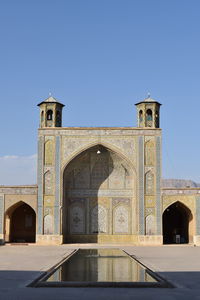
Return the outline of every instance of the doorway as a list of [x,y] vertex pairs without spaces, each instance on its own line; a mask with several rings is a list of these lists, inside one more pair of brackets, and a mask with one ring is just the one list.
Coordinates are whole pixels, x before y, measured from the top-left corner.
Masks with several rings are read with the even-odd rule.
[[19,202],[21,203],[13,210],[12,211],[10,215],[10,228],[9,241],[12,242],[20,243],[27,242],[31,243],[35,242],[36,226],[36,216],[35,212],[30,206],[23,202]]
[[189,242],[189,222],[191,218],[191,213],[189,209],[183,204],[178,201],[166,208],[163,214],[163,243],[166,244],[184,244]]

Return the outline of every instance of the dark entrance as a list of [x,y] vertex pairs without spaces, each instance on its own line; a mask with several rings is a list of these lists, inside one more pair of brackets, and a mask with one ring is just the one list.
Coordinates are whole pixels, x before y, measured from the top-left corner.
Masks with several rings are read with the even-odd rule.
[[188,232],[189,223],[189,219],[191,214],[189,209],[185,206],[179,202],[176,202],[168,207],[164,212],[163,215],[163,243],[166,244],[177,244],[181,243],[181,244],[190,242],[189,241]]
[[36,219],[36,215],[34,211],[30,206],[25,203],[22,203],[21,205],[16,208],[13,212],[11,216],[10,233],[10,241],[13,242],[35,242],[35,235]]

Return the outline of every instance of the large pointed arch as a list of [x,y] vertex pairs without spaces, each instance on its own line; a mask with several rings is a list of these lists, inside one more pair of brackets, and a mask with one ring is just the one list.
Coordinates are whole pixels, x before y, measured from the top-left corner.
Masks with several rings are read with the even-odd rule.
[[[68,242],[68,236],[71,242],[79,242],[83,241],[92,242],[97,242],[97,236],[105,234],[113,234],[112,228],[114,222],[112,218],[108,221],[113,223],[106,225],[108,231],[99,230],[105,225],[103,223],[105,218],[101,220],[99,219],[102,214],[99,213],[95,215],[98,220],[94,220],[94,216],[91,215],[94,207],[105,207],[105,211],[111,216],[113,216],[112,211],[114,205],[127,205],[131,208],[130,211],[132,211],[132,202],[136,197],[136,174],[135,169],[132,163],[124,154],[102,143],[95,143],[91,145],[83,148],[70,156],[62,168],[62,181],[61,185],[63,194],[61,206],[62,206],[62,231],[64,238],[64,242]],[[82,211],[86,211],[84,218],[86,223],[85,230],[81,237],[71,239],[73,234],[70,232],[70,228],[74,227],[74,224],[67,224],[72,218],[70,214],[70,209],[71,205],[75,205],[77,207],[82,207]],[[73,222],[77,222],[83,219],[83,216],[78,216],[78,211],[77,209]],[[95,223],[96,232],[91,232],[91,222]],[[82,228],[77,227],[77,232],[83,232]],[[111,204],[116,197],[116,204]],[[135,214],[132,219],[136,220]],[[120,191],[126,190],[126,192],[118,192]],[[131,223],[131,233],[133,227]],[[120,196],[125,194],[127,196]]]
[[185,204],[180,201],[175,201],[166,208],[163,213],[163,243],[166,244],[173,244],[182,243],[180,244],[192,242],[193,230],[193,216],[191,210]]

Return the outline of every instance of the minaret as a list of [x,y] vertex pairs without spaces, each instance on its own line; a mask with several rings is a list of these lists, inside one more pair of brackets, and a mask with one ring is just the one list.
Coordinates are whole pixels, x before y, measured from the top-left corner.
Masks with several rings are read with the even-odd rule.
[[160,115],[159,117],[160,112],[160,108],[161,104],[155,100],[149,97],[151,96],[148,93],[148,97],[142,101],[135,104],[137,108],[137,115],[138,123],[138,127],[144,127],[159,128],[159,123]]
[[49,98],[48,98],[37,105],[40,107],[40,128],[49,127],[62,127],[62,109],[64,106],[62,103],[58,102],[55,98],[50,95]]

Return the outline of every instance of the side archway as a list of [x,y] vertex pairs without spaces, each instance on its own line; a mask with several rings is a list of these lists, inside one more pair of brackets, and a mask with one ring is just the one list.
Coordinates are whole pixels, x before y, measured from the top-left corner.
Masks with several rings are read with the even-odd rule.
[[24,242],[33,243],[35,242],[36,226],[36,214],[34,210],[29,205],[22,201],[20,201],[11,207],[6,211],[5,222],[5,234],[6,242]]
[[191,212],[189,208],[187,207],[182,203],[178,201],[168,206],[163,213],[163,243],[166,244],[177,244],[182,243],[180,244],[188,243],[190,242],[192,235],[192,223],[193,217]]

